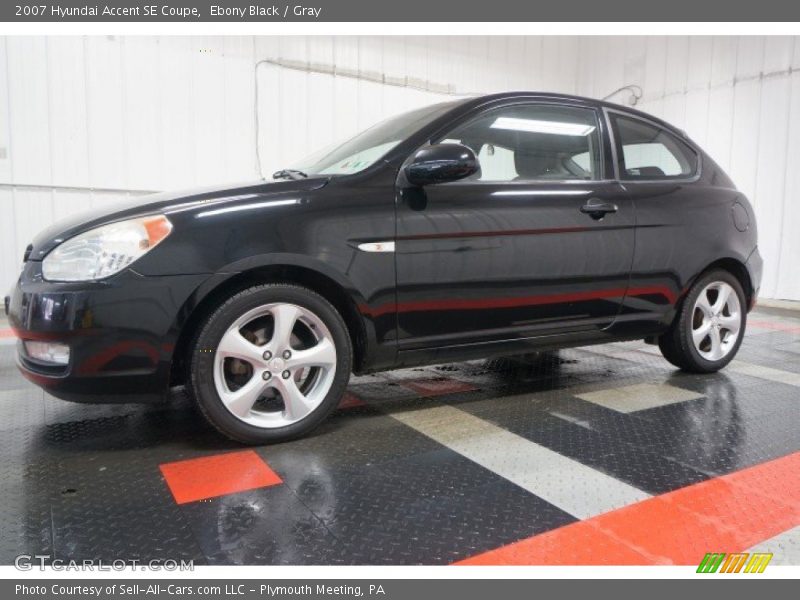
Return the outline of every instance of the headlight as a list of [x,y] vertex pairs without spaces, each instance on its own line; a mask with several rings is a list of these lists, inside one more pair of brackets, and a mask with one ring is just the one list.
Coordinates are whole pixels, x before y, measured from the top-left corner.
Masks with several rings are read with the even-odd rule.
[[43,276],[47,281],[82,281],[102,279],[117,273],[145,254],[168,236],[172,229],[172,224],[166,217],[161,215],[140,218],[114,223],[96,228],[65,241],[46,256],[43,262]]

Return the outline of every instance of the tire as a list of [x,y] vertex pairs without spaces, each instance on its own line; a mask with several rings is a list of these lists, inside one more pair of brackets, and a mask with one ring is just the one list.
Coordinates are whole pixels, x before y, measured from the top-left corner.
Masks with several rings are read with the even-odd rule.
[[352,346],[348,331],[342,317],[328,301],[310,289],[290,284],[267,284],[249,288],[232,296],[211,314],[200,329],[191,350],[189,388],[202,414],[222,434],[238,442],[254,445],[285,441],[306,435],[316,427],[338,406],[348,383],[352,364]]
[[[689,290],[669,330],[659,338],[659,347],[663,355],[669,362],[682,370],[693,373],[713,373],[725,367],[736,355],[743,339],[747,316],[745,295],[738,279],[728,271],[717,269],[702,275]],[[720,305],[724,296],[727,300]]]

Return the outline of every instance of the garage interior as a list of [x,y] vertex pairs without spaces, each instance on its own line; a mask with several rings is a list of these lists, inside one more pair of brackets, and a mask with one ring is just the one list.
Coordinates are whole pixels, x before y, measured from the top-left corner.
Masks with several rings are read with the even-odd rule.
[[414,107],[466,95],[518,89],[571,93],[631,104],[682,128],[728,172],[756,209],[765,276],[737,360],[717,375],[681,374],[644,342],[617,343],[524,357],[433,366],[352,378],[346,400],[332,418],[305,440],[249,449],[231,443],[209,428],[182,393],[160,405],[75,405],[56,400],[26,382],[16,371],[14,333],[0,319],[0,418],[3,484],[0,488],[0,564],[12,564],[18,554],[46,554],[58,559],[190,559],[199,564],[471,564],[698,565],[707,552],[772,552],[772,564],[800,565],[800,271],[799,204],[800,116],[800,44],[794,37],[400,37],[58,37],[0,37],[0,291],[12,288],[25,247],[39,230],[67,215],[151,192],[257,179],[381,119]]

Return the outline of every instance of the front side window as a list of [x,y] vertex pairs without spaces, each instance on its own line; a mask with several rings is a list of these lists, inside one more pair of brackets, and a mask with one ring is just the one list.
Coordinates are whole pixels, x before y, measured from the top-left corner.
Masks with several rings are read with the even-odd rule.
[[593,110],[574,107],[543,105],[519,105],[491,110],[457,127],[434,143],[458,143],[470,147],[479,158],[481,169],[479,173],[467,180],[489,182],[589,180],[600,179],[600,163],[599,136],[596,115]]
[[698,163],[697,154],[684,142],[668,131],[640,120],[612,114],[612,119],[618,146],[620,175],[622,179],[669,179],[690,177],[696,174]]

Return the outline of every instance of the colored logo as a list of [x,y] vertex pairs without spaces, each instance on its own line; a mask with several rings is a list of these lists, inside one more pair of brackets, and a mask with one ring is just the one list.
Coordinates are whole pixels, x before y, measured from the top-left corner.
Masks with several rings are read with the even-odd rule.
[[748,573],[763,573],[773,556],[773,553],[707,553],[697,568],[697,573],[737,573],[741,572]]

